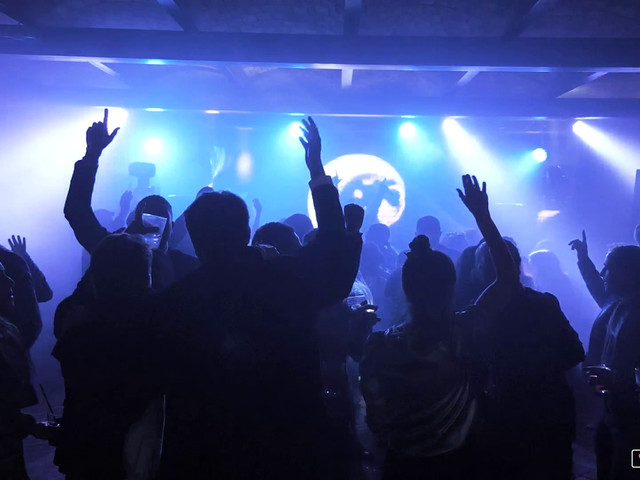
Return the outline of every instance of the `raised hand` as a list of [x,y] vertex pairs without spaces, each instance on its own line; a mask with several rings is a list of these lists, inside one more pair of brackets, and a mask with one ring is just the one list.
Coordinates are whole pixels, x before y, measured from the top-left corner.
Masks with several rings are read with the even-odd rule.
[[114,129],[109,135],[108,128],[108,109],[105,108],[104,113],[104,117],[102,122],[94,122],[92,126],[87,129],[86,136],[87,148],[86,153],[88,157],[95,158],[97,159],[105,148],[113,141],[119,130],[119,128]]
[[257,214],[262,212],[262,206],[258,198],[254,198],[252,201],[253,206]]
[[481,189],[478,181],[475,176],[463,175],[462,178],[464,193],[459,189],[456,189],[460,198],[467,208],[475,217],[489,213],[488,204],[488,197],[486,191],[486,182],[483,182]]
[[131,190],[127,190],[121,195],[120,202],[120,211],[123,212],[127,212],[127,214],[130,210],[130,206],[133,198],[133,194]]
[[579,259],[584,259],[588,258],[588,251],[587,240],[585,230],[582,230],[582,240],[576,239],[568,243],[571,249],[576,251]]
[[12,235],[8,240],[11,251],[22,257],[27,256],[27,249],[26,238],[24,237]]
[[365,212],[363,208],[356,204],[352,203],[344,206],[344,211],[345,223],[347,232],[354,233],[359,232],[362,226],[364,218]]
[[321,140],[317,126],[311,117],[302,120],[303,126],[301,129],[303,135],[299,139],[305,150],[305,160],[310,173],[311,177],[324,176],[325,174],[321,159]]

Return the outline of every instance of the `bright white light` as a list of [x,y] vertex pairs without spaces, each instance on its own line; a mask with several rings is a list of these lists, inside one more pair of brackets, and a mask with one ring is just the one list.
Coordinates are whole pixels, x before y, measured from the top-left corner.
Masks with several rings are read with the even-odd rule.
[[158,155],[163,151],[164,147],[162,140],[155,138],[150,138],[145,141],[145,145],[144,145],[146,153],[150,155]]
[[109,113],[108,122],[109,130],[111,131],[115,128],[124,126],[128,118],[128,113],[126,109],[119,107],[113,107],[110,106],[106,107],[96,107],[95,112],[93,116],[96,118],[101,118],[104,112],[104,108],[108,108]]
[[576,121],[573,125],[572,129],[574,133],[581,137],[585,136],[588,132],[589,128],[583,121]]
[[443,122],[442,127],[446,134],[452,133],[460,129],[460,127],[458,123],[455,119],[451,118],[446,118]]
[[532,152],[532,156],[535,161],[541,163],[547,160],[548,155],[545,149],[541,148],[537,148]]
[[406,122],[401,125],[399,132],[402,139],[409,140],[415,137],[416,133],[416,128],[414,124],[410,122]]
[[205,110],[205,113],[208,114],[218,114],[221,112],[217,110]]
[[251,155],[247,152],[242,152],[238,158],[236,167],[238,176],[243,180],[246,180],[250,178],[253,170],[253,163]]
[[[405,210],[405,184],[399,173],[388,163],[379,157],[363,154],[351,154],[339,157],[326,164],[324,168],[327,175],[339,179],[337,186],[343,204],[356,203],[363,205],[371,205],[372,200],[376,199],[384,191],[382,201],[377,200],[379,204],[376,217],[379,222],[389,226],[399,220]],[[308,211],[313,224],[316,225],[315,210],[310,192],[308,198]]]
[[157,59],[149,59],[144,62],[148,65],[164,65],[167,63],[163,60]]
[[162,108],[145,108],[144,110],[148,112],[162,112],[165,110]]
[[627,186],[633,188],[635,181],[635,174],[637,166],[637,157],[638,147],[630,144],[626,141],[616,137],[612,134],[596,128],[591,125],[581,121],[576,121],[573,126],[573,131],[591,148],[610,165]]
[[294,122],[290,124],[289,128],[289,132],[292,137],[297,138],[303,135],[302,134],[301,128],[303,128],[303,125],[299,122]]

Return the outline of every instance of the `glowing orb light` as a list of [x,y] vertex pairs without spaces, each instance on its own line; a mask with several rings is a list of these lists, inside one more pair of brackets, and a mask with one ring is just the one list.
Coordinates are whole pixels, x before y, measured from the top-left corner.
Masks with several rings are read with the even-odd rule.
[[[402,178],[395,168],[381,158],[372,155],[362,154],[350,154],[336,158],[325,165],[325,171],[327,175],[338,179],[337,187],[339,192],[342,205],[350,203],[357,203],[367,210],[376,209],[377,221],[389,226],[400,220],[405,208],[405,184]],[[313,224],[317,225],[312,197],[309,192],[308,201],[308,212]],[[371,212],[367,211],[366,215],[370,216]]]

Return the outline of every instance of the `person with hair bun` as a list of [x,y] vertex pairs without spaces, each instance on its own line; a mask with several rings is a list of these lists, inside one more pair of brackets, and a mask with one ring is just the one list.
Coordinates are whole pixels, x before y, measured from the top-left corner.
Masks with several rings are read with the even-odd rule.
[[469,309],[456,314],[454,310],[456,270],[448,255],[432,249],[428,236],[418,235],[412,242],[402,272],[402,285],[410,306],[410,318],[406,323],[370,335],[360,367],[362,391],[367,405],[367,421],[371,429],[386,442],[388,448],[383,479],[455,479],[470,478],[478,474],[471,439],[477,424],[479,406],[475,387],[480,383],[482,332],[487,319],[503,310],[520,287],[519,279],[506,246],[489,214],[486,186],[480,187],[476,178],[465,175],[463,179],[464,193],[458,189],[460,198],[474,216],[491,252],[497,276],[493,283]]

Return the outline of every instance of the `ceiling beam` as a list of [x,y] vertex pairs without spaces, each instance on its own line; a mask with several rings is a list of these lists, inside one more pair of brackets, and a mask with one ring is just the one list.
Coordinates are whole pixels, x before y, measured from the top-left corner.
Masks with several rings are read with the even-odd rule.
[[182,7],[177,2],[177,0],[156,0],[167,12],[182,29],[186,32],[196,32],[198,29],[192,16]]
[[640,117],[640,99],[582,99],[570,98],[545,100],[448,97],[444,98],[419,97],[402,92],[377,97],[373,102],[369,94],[357,94],[351,89],[342,90],[338,93],[298,92],[280,92],[273,96],[261,91],[240,87],[229,89],[219,92],[206,92],[173,89],[169,92],[144,89],[133,89],[57,88],[23,84],[19,86],[1,87],[7,98],[17,102],[31,100],[35,101],[82,105],[104,105],[138,109],[153,107],[166,109],[203,111],[213,109],[224,112],[279,113],[295,113],[337,115],[401,116],[406,115],[442,117],[453,116],[467,117],[548,118],[607,117]]
[[392,37],[322,35],[185,32],[140,30],[48,28],[34,29],[16,25],[1,25],[0,30],[0,54],[23,55],[42,59],[87,61],[95,60],[106,64],[116,62],[190,64],[240,63],[297,68],[322,68],[339,69],[345,66],[360,69],[484,71],[543,72],[547,71],[624,72],[640,72],[640,38],[519,38],[506,42],[499,38],[443,37]]

